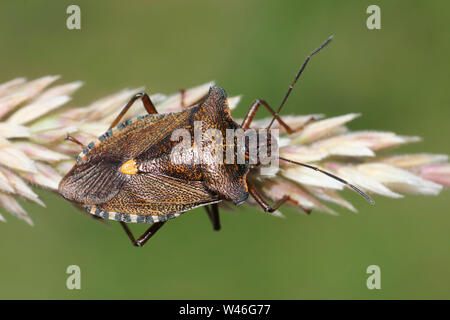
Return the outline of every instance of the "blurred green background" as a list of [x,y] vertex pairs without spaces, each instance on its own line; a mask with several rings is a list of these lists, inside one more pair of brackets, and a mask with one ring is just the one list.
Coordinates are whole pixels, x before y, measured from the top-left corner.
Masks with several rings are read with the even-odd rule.
[[[69,31],[66,27],[66,9],[73,1],[32,1],[16,0],[0,2],[0,82],[21,76],[32,79],[49,74],[61,74],[63,82],[81,80],[86,83],[75,95],[71,106],[80,106],[124,88],[144,86],[152,92],[170,93],[215,79],[231,95],[243,94],[243,100],[234,115],[241,118],[254,98],[264,98],[274,105],[280,101],[300,64],[308,53],[333,33],[336,37],[329,47],[313,59],[287,105],[283,114],[323,113],[330,116],[359,111],[364,115],[350,124],[351,129],[377,129],[424,137],[423,142],[400,148],[399,152],[426,152],[450,154],[449,35],[450,5],[448,1],[218,1],[77,1],[82,13],[82,30]],[[203,209],[194,210],[172,221],[144,248],[133,248],[118,224],[113,222],[106,227],[88,218],[53,193],[39,192],[48,208],[23,203],[35,223],[33,228],[5,213],[9,222],[0,224],[0,298],[49,299],[172,299],[212,299],[225,298],[248,299],[339,299],[450,298],[450,207],[449,189],[437,197],[409,196],[398,200],[376,197],[376,207],[347,192],[346,197],[352,200],[361,213],[355,215],[342,208],[338,217],[317,213],[308,216],[284,209],[287,219],[274,218],[252,209],[222,214],[222,231],[214,233]],[[66,267],[72,264],[80,265],[82,274],[82,290],[66,290]],[[366,9],[371,3],[381,6],[382,30],[366,29]],[[381,267],[381,290],[368,290],[366,268],[373,263]],[[147,226],[132,225],[136,235]]]

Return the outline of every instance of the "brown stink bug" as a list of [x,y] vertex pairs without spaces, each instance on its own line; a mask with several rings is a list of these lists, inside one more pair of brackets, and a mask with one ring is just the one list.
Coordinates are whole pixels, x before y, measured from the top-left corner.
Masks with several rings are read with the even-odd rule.
[[[174,162],[172,158],[174,149],[181,143],[181,139],[175,141],[172,136],[174,131],[182,129],[188,133],[188,138],[195,136],[195,122],[202,122],[201,134],[210,128],[225,136],[229,130],[238,130],[249,131],[251,123],[258,109],[261,105],[267,108],[273,116],[272,120],[265,130],[269,130],[276,119],[289,134],[302,130],[304,126],[294,129],[290,128],[278,115],[311,57],[328,44],[333,38],[329,39],[307,57],[289,88],[277,111],[271,108],[268,103],[262,100],[255,100],[241,124],[236,123],[231,116],[225,91],[219,87],[211,87],[208,94],[197,104],[190,106],[179,112],[159,114],[147,94],[141,93],[134,96],[112,123],[109,130],[85,147],[73,137],[67,138],[83,146],[83,150],[78,157],[76,163],[59,184],[59,193],[65,198],[83,207],[90,213],[101,218],[119,221],[135,246],[142,246],[170,219],[177,217],[184,212],[204,205],[216,231],[220,229],[218,202],[230,201],[237,205],[246,201],[249,195],[266,211],[272,212],[290,198],[284,196],[271,207],[254,185],[248,181],[247,176],[251,168],[260,165],[260,162],[252,164],[248,161],[229,163],[211,161],[218,153],[208,147],[208,142],[202,142],[203,151],[200,162]],[[137,99],[141,99],[148,114],[120,123],[123,116]],[[337,180],[351,188],[372,202],[370,198],[357,188],[340,178],[318,168],[284,158],[280,159],[321,172]],[[151,223],[149,229],[136,241],[126,223]],[[258,141],[257,150],[262,142],[266,147],[271,145],[273,138],[269,135],[266,141]],[[224,150],[227,142],[221,140],[220,149]],[[248,150],[244,150],[246,160],[250,159]]]

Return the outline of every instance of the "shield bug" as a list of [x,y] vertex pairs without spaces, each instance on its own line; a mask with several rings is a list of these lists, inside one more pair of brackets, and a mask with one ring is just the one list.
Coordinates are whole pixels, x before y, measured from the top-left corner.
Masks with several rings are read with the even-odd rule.
[[[311,58],[331,41],[331,37],[308,56],[297,73],[279,107],[275,111],[265,100],[255,100],[242,122],[238,124],[231,116],[225,91],[219,87],[211,87],[207,96],[195,105],[187,106],[180,112],[159,114],[148,95],[144,93],[137,94],[128,102],[107,131],[96,140],[85,146],[72,137],[67,137],[72,141],[81,145],[83,149],[73,167],[62,180],[59,185],[59,193],[65,198],[83,207],[90,213],[101,218],[119,221],[135,247],[142,246],[170,219],[175,218],[184,212],[201,206],[205,207],[215,230],[220,230],[219,211],[218,203],[222,201],[231,201],[235,206],[245,202],[250,195],[266,212],[273,212],[290,198],[284,197],[271,206],[253,184],[247,179],[247,175],[252,168],[261,165],[260,161],[250,162],[250,146],[247,140],[241,148],[233,146],[232,153],[244,155],[244,161],[217,161],[217,156],[226,150],[235,139],[218,139],[233,131],[240,130],[245,133],[250,130],[250,125],[259,107],[263,106],[272,114],[273,118],[265,130],[269,131],[275,119],[290,134],[301,131],[304,126],[294,129],[289,126],[278,116],[294,86]],[[137,99],[141,99],[148,115],[120,123],[121,119]],[[310,165],[279,157],[279,159],[312,169],[325,174],[351,188],[371,202],[370,198],[360,190],[346,181],[332,174]],[[147,223],[152,224],[143,235],[136,240],[126,223]],[[197,123],[201,123],[200,135],[212,131],[218,134],[219,138],[214,138],[215,144],[209,140],[197,142],[196,137]],[[269,132],[265,141],[257,139],[255,148],[258,152],[263,147],[271,149],[274,139]],[[191,151],[180,157],[181,161],[174,161],[174,151],[187,141],[191,141],[186,150]],[[181,134],[174,139],[173,133],[181,130]],[[270,157],[278,156],[270,153]]]

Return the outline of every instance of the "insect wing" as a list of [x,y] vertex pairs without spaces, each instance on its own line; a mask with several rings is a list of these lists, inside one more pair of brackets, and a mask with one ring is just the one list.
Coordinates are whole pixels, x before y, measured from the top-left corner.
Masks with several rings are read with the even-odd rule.
[[101,210],[111,213],[121,213],[138,216],[167,216],[181,213],[194,208],[221,201],[217,197],[206,190],[201,181],[188,181],[166,176],[146,173],[132,176],[116,196],[107,203],[100,206]]

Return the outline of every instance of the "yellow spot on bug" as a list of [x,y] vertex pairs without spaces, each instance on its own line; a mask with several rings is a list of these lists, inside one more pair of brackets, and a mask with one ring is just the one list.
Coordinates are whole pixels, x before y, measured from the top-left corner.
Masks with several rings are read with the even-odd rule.
[[135,159],[130,159],[122,165],[120,169],[121,173],[129,175],[133,175],[138,173],[138,168]]

